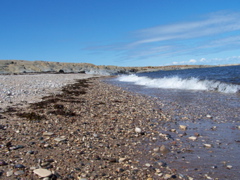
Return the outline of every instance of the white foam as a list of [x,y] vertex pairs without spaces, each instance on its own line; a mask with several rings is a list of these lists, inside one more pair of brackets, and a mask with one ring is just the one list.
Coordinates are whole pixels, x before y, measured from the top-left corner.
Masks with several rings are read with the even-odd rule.
[[152,79],[148,77],[140,77],[136,75],[124,75],[119,77],[118,76],[118,80],[124,82],[131,82],[137,85],[141,85],[153,88],[175,89],[192,90],[197,90],[216,91],[226,93],[236,93],[240,91],[240,85],[229,84],[217,81],[205,80],[200,80],[197,78],[192,77],[192,78],[187,79],[183,79],[177,76],[172,77],[168,77],[158,78]]

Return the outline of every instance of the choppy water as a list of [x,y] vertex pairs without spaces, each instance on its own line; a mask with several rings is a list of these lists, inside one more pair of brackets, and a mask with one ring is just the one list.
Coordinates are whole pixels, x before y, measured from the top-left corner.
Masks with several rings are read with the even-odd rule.
[[127,90],[138,93],[157,98],[159,100],[165,105],[163,108],[167,113],[171,113],[173,116],[181,118],[179,115],[186,116],[193,119],[197,119],[197,115],[202,115],[211,114],[212,116],[219,117],[219,121],[228,119],[229,120],[235,120],[240,123],[239,113],[240,115],[240,66],[232,66],[228,67],[219,67],[209,68],[191,69],[167,71],[161,71],[120,76],[107,81],[121,87]]
[[129,82],[138,85],[140,85],[152,88],[170,89],[193,90],[197,90],[214,91],[226,93],[240,93],[240,66],[231,66],[229,67],[217,67],[211,68],[189,69],[182,70],[166,71],[160,71],[154,72],[129,75],[121,76],[117,79],[122,82]]

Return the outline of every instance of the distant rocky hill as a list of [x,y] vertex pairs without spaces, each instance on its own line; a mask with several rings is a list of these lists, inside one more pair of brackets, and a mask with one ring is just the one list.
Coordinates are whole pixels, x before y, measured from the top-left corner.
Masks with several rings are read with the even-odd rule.
[[99,66],[93,64],[87,63],[61,63],[57,62],[37,61],[14,60],[0,60],[0,74],[11,74],[34,73],[79,73],[96,74],[109,75],[122,74],[126,74],[149,71],[164,70],[180,69],[193,68],[208,67],[210,66],[192,65],[188,65],[182,66],[184,65],[174,66],[162,66],[132,67],[127,67],[111,66],[107,66],[103,65]]

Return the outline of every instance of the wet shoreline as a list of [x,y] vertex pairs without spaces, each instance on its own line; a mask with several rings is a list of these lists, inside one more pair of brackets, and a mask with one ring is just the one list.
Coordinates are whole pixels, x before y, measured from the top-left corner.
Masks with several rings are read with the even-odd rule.
[[[163,104],[162,109],[163,114],[167,115],[171,120],[163,125],[158,125],[159,132],[169,134],[172,138],[164,143],[170,144],[174,143],[181,147],[179,152],[168,156],[168,160],[172,162],[173,167],[179,170],[179,173],[187,174],[194,178],[199,179],[240,179],[240,165],[237,159],[240,158],[238,151],[240,146],[240,112],[239,108],[240,104],[240,100],[239,95],[233,94],[226,94],[202,91],[192,91],[172,90],[149,88],[128,83],[122,83],[112,80],[107,81],[119,86],[131,92],[138,93],[152,97],[154,100]],[[183,131],[179,129],[180,124],[188,127]],[[156,142],[155,144],[159,144],[162,142]]]

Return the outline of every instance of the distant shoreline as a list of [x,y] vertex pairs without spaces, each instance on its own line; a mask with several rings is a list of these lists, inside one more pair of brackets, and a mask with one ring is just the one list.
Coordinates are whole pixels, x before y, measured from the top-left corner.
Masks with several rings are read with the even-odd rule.
[[175,70],[184,69],[205,68],[213,67],[234,66],[239,66],[240,64],[213,65],[180,65],[160,66],[156,66],[134,67],[126,67],[106,65],[96,65],[88,63],[72,63],[40,61],[35,61],[15,60],[0,60],[0,74],[4,75],[13,74],[33,74],[38,73],[36,74],[53,73],[68,73],[66,74],[74,73],[97,74],[106,75],[129,74],[145,72],[152,72],[162,70]]

